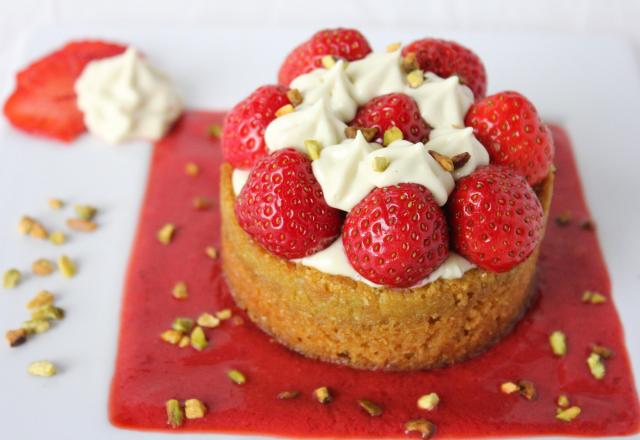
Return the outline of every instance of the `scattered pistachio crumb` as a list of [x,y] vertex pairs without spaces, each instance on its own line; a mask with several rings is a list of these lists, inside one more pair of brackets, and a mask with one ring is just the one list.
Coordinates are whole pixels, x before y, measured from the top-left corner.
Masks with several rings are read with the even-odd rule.
[[313,391],[313,395],[318,402],[322,404],[327,404],[333,401],[333,398],[328,387],[324,386],[318,388]]
[[287,92],[287,97],[293,106],[296,107],[302,103],[303,102],[303,98],[299,90],[295,88],[293,88],[288,91]]
[[582,297],[582,302],[584,303],[597,304],[602,304],[606,302],[607,301],[607,297],[602,294],[598,292],[587,290],[583,292]]
[[452,156],[451,159],[455,170],[462,168],[469,160],[471,156],[469,152],[464,152],[459,154]]
[[556,414],[556,419],[566,422],[570,422],[577,417],[578,417],[581,412],[581,408],[577,406],[571,406],[571,407],[564,409],[560,411]]
[[20,329],[8,330],[5,335],[7,341],[10,347],[15,347],[20,345],[26,342],[27,332],[25,329],[21,328]]
[[510,394],[515,393],[520,391],[520,388],[516,383],[508,381],[510,382],[505,382],[501,384],[500,389],[502,393],[506,394]]
[[189,333],[193,328],[195,324],[193,319],[184,317],[177,317],[172,324],[172,329],[184,333]]
[[174,399],[166,401],[167,424],[174,428],[180,427],[184,422],[184,414],[182,409],[178,400]]
[[401,45],[401,43],[399,42],[395,42],[388,45],[387,44],[386,51],[389,52],[394,52],[399,49],[400,49]]
[[209,125],[208,129],[208,133],[210,137],[216,138],[220,138],[222,133],[222,126],[219,124],[214,124],[216,123]]
[[344,132],[346,137],[350,139],[355,139],[359,131],[363,136],[367,142],[373,142],[377,138],[378,134],[378,128],[374,127],[369,128],[365,127],[351,126],[346,127]]
[[320,158],[320,153],[322,149],[322,145],[318,141],[310,139],[311,140],[305,140],[304,142],[305,148],[311,160],[316,160]]
[[246,382],[246,378],[244,374],[239,371],[235,369],[234,369],[227,371],[227,375],[231,381],[238,385],[242,385]]
[[572,215],[571,211],[567,210],[566,210],[558,214],[558,215],[555,220],[558,225],[561,226],[566,226],[570,224],[572,219]]
[[372,417],[380,416],[383,412],[382,407],[372,401],[365,399],[361,399],[357,401],[360,407]]
[[220,323],[220,319],[210,314],[205,312],[200,315],[197,319],[197,324],[202,327],[207,328],[213,328],[218,327]]
[[19,222],[18,226],[18,230],[22,236],[30,233],[35,221],[34,219],[28,216],[22,216]]
[[26,307],[30,310],[36,309],[45,306],[53,304],[54,298],[54,294],[46,290],[41,290],[27,303]]
[[418,399],[417,404],[418,408],[426,410],[431,411],[437,407],[439,403],[440,399],[437,393],[433,392],[422,396]]
[[213,246],[207,246],[205,249],[205,254],[210,258],[215,260],[218,256],[218,253],[215,247]]
[[519,387],[519,391],[520,395],[528,400],[535,400],[537,397],[537,392],[535,387],[533,383],[529,381],[525,380],[520,380],[517,384]]
[[54,269],[54,265],[52,261],[45,258],[41,258],[32,263],[32,272],[39,276],[45,276],[53,273]]
[[294,112],[294,108],[292,104],[286,104],[276,110],[275,115],[276,117],[280,117],[290,113]]
[[64,277],[69,278],[75,276],[77,269],[75,264],[67,255],[63,255],[58,258],[58,268]]
[[565,355],[567,351],[566,335],[562,331],[556,330],[550,334],[549,338],[549,342],[554,355],[561,357]]
[[167,223],[158,230],[157,237],[158,241],[163,244],[166,245],[170,244],[173,238],[174,233],[176,228],[174,224]]
[[581,220],[581,221],[579,225],[581,229],[589,231],[593,231],[595,228],[595,224],[593,220],[589,218]]
[[286,390],[277,394],[277,399],[282,400],[291,400],[297,398],[300,394],[301,393],[297,390]]
[[385,147],[392,143],[393,142],[398,140],[402,140],[404,137],[402,132],[398,127],[394,126],[389,128],[384,132],[383,139],[383,144]]
[[424,82],[424,74],[423,70],[419,69],[415,69],[413,70],[407,74],[406,78],[408,83],[411,88],[416,88],[423,84]]
[[414,419],[406,422],[404,426],[406,434],[410,434],[415,432],[419,434],[422,439],[428,439],[432,437],[436,430],[435,425],[431,422],[425,419]]
[[42,239],[47,239],[49,235],[48,231],[46,229],[43,225],[38,222],[35,222],[31,228],[30,233],[29,233],[31,237]]
[[33,311],[31,317],[32,320],[61,320],[65,318],[65,313],[63,309],[55,306],[53,304],[49,304],[41,307]]
[[208,341],[206,336],[203,330],[200,326],[196,326],[192,331],[190,337],[190,342],[192,347],[198,351],[202,351],[208,347]]
[[21,327],[29,334],[39,334],[45,332],[49,329],[51,325],[49,320],[44,319],[33,319],[23,322]]
[[445,155],[441,154],[434,150],[429,150],[429,153],[434,160],[441,166],[441,168],[448,172],[453,172],[455,168],[454,164],[451,158]]
[[216,317],[221,320],[225,320],[231,318],[232,314],[231,310],[227,308],[228,309],[223,309],[216,312]]
[[401,66],[404,72],[410,72],[419,68],[419,66],[417,60],[416,53],[414,52],[410,52],[405,55],[402,59],[402,61]]
[[51,377],[57,373],[57,368],[52,362],[45,360],[40,360],[42,361],[37,361],[30,363],[27,370],[29,374],[34,376],[47,377]]
[[185,173],[190,176],[197,176],[199,173],[200,169],[198,165],[196,163],[192,162],[188,162],[185,166]]
[[198,210],[204,210],[209,209],[212,205],[212,204],[211,200],[206,197],[202,196],[195,196],[193,200],[193,207]]
[[64,202],[61,200],[57,198],[50,198],[48,201],[49,206],[53,209],[58,210],[64,207]]
[[326,69],[331,69],[336,63],[336,59],[331,55],[324,55],[321,60],[322,66]]
[[97,224],[91,220],[74,218],[70,218],[66,220],[67,227],[75,231],[82,232],[94,232],[97,228]]
[[383,156],[375,156],[372,161],[372,167],[373,171],[378,172],[382,172],[386,170],[390,164],[390,160],[387,157]]
[[55,231],[50,234],[49,238],[50,242],[54,244],[55,245],[60,245],[66,242],[66,235],[61,231]]
[[602,359],[609,359],[614,356],[613,355],[613,351],[609,348],[598,344],[593,344],[591,348],[593,353],[595,353],[599,355]]
[[202,418],[206,415],[207,409],[205,405],[201,401],[197,399],[189,399],[185,401],[185,413],[187,419],[195,419]]
[[569,407],[570,403],[568,396],[563,394],[563,395],[558,396],[557,400],[556,402],[558,407],[562,409],[565,408]]
[[161,339],[164,341],[174,345],[178,344],[181,340],[182,336],[183,336],[181,332],[174,330],[166,330],[168,331],[164,331],[161,335]]
[[93,220],[93,219],[97,213],[97,209],[93,206],[84,204],[75,204],[74,208],[76,215],[79,219],[87,221]]
[[587,364],[593,377],[599,380],[603,379],[606,373],[606,369],[604,364],[600,355],[594,352],[593,351],[587,359]]
[[174,298],[179,299],[184,299],[188,298],[189,295],[186,283],[183,281],[178,281],[174,286],[172,290],[172,294]]
[[20,283],[21,277],[21,272],[14,268],[7,270],[3,275],[3,287],[6,289],[12,289],[16,287]]
[[191,345],[191,339],[188,335],[183,335],[178,343],[178,346],[181,348],[185,348]]

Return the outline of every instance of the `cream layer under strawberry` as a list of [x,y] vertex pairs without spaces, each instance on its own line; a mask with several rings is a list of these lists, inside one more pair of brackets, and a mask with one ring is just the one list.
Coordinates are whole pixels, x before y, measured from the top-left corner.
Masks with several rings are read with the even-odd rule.
[[[423,83],[417,87],[410,87],[401,65],[401,53],[397,51],[371,54],[361,60],[350,62],[338,61],[329,69],[321,68],[300,76],[291,83],[291,87],[300,90],[304,100],[295,110],[272,121],[266,129],[265,140],[269,151],[292,147],[306,153],[305,140],[315,140],[324,146],[312,165],[313,173],[321,186],[328,205],[348,212],[373,189],[401,183],[418,183],[428,188],[439,205],[445,204],[458,179],[471,173],[478,167],[489,163],[489,156],[485,148],[475,137],[471,128],[464,127],[464,116],[473,102],[473,94],[469,88],[461,84],[457,76],[444,79],[430,72],[425,73]],[[427,144],[398,140],[385,147],[378,143],[368,142],[359,132],[354,139],[346,139],[345,129],[356,113],[357,109],[371,99],[389,93],[405,93],[415,100],[422,116],[432,128]],[[331,246],[312,255],[294,261],[330,274],[346,276],[373,286],[378,286],[360,275],[348,261],[341,239],[339,237]],[[457,279],[476,265],[452,251],[446,261],[431,274],[416,285],[421,286],[439,279]],[[452,173],[445,171],[427,151],[432,150],[450,157],[463,153],[469,153],[470,157],[466,164]],[[233,183],[235,194],[239,193],[249,174],[248,170],[234,169]],[[388,158],[388,166],[382,171],[375,171],[372,164],[376,157]]]

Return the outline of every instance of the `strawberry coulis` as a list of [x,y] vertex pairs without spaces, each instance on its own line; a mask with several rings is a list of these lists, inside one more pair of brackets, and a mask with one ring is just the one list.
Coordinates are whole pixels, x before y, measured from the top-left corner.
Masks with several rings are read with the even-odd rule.
[[[552,211],[540,258],[536,300],[514,331],[489,351],[469,361],[436,371],[401,373],[361,371],[307,359],[284,348],[255,327],[233,303],[218,260],[211,260],[203,253],[206,245],[220,246],[220,220],[218,204],[220,144],[206,134],[208,125],[222,122],[223,113],[187,112],[170,135],[155,146],[144,203],[130,260],[123,299],[119,345],[109,404],[110,419],[117,427],[145,430],[173,430],[166,423],[165,400],[199,398],[209,407],[205,418],[187,421],[177,431],[278,435],[296,437],[404,437],[403,426],[408,419],[425,418],[437,424],[437,436],[472,437],[564,434],[590,436],[631,434],[639,430],[639,406],[620,321],[610,296],[610,281],[595,232],[579,227],[579,220],[589,218],[568,137],[559,127],[553,129],[557,150],[555,162],[558,169]],[[158,337],[179,316],[193,316],[229,307],[244,322],[224,321],[220,327],[206,330],[211,345],[203,351],[172,346]],[[592,343],[604,344],[616,353],[606,362],[607,374],[600,382],[592,377],[585,363]],[[534,383],[539,397],[533,401],[499,392],[500,383],[523,378]],[[555,400],[559,394],[567,394],[572,404],[582,407],[582,414],[570,423],[555,420]],[[562,359],[552,356],[547,337],[554,329],[566,332],[569,352]],[[417,409],[416,398],[434,390],[442,400],[433,412]],[[155,238],[159,228],[170,221],[178,227],[171,245],[163,246]],[[336,400],[323,406],[311,398],[312,389],[328,385]],[[355,402],[365,397],[383,406],[383,415],[371,418]],[[581,295],[587,289],[604,293],[609,301],[600,305],[582,304]],[[191,295],[185,301],[172,298],[171,287],[180,280],[186,281]],[[237,368],[248,377],[243,386],[232,384],[225,372]],[[209,210],[194,210],[192,199],[203,195],[215,201]],[[551,219],[568,209],[575,220],[563,227]],[[302,393],[295,400],[277,400],[278,392],[296,389]],[[195,161],[201,168],[196,178],[185,175],[185,163]]]

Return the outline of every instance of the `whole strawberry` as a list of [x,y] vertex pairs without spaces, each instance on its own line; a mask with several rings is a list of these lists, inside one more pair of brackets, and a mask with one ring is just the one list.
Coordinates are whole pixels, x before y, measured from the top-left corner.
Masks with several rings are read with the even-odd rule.
[[344,247],[348,258],[355,270],[370,281],[392,287],[410,287],[426,277],[445,261],[448,255],[448,231],[444,214],[427,189],[421,185],[409,183],[402,183],[397,185],[375,189],[360,202],[347,214],[342,235]]
[[312,37],[295,48],[286,58],[280,68],[278,75],[278,82],[283,85],[288,85],[298,76],[323,66],[321,61],[324,56],[329,55],[351,61],[363,58],[371,52],[371,48],[367,40],[359,31],[353,29],[337,28],[322,30],[316,33]]
[[413,53],[419,67],[426,72],[432,72],[443,78],[455,75],[459,77],[462,84],[467,85],[472,91],[476,100],[484,97],[487,89],[487,80],[485,68],[479,57],[469,49],[455,42],[437,39],[427,38],[413,42],[402,49],[402,55],[406,57],[409,53]]
[[428,141],[430,128],[426,122],[421,116],[417,103],[408,95],[401,93],[390,93],[372,99],[359,109],[354,119],[350,124],[352,127],[377,128],[380,139],[386,130],[394,126],[398,127],[402,132],[405,140],[415,143]]
[[490,165],[478,169],[470,175],[459,180],[447,204],[453,244],[455,250],[481,268],[497,272],[505,272],[522,262],[531,254],[542,239],[544,226],[544,213],[540,202],[532,188],[520,174],[504,166]]
[[552,136],[547,126],[541,121],[535,108],[531,102],[521,94],[511,91],[506,91],[485,98],[475,103],[469,110],[465,118],[465,125],[473,127],[475,136],[486,148],[490,157],[490,162],[496,164],[507,165],[523,174],[531,185],[535,185],[544,179],[549,172],[554,157],[554,148]]
[[307,256],[325,248],[335,240],[339,234],[343,218],[341,211],[328,206],[323,196],[322,189],[312,173],[311,162],[307,156],[290,148],[277,151],[258,160],[251,172],[247,181],[237,198],[235,206],[236,217],[241,227],[258,243],[273,254],[289,259]]
[[257,159],[268,153],[264,137],[264,132],[269,123],[276,118],[275,112],[285,105],[290,104],[287,94],[288,88],[278,85],[266,85],[259,88],[246,98],[231,109],[226,115],[221,136],[221,140],[224,159],[236,168],[251,168]]

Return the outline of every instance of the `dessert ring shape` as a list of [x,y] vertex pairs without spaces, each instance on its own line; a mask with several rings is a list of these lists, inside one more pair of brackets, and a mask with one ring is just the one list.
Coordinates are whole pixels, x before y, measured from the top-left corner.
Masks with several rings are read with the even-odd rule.
[[[398,289],[371,286],[346,277],[324,273],[316,269],[278,257],[263,249],[239,226],[234,213],[235,196],[232,186],[232,166],[224,163],[221,168],[221,204],[223,268],[234,299],[256,325],[287,347],[308,357],[361,369],[406,370],[432,369],[468,359],[485,351],[507,334],[525,313],[533,297],[536,267],[540,246],[524,261],[507,272],[498,273],[475,268],[467,272],[461,278],[449,280],[440,279],[418,288]],[[535,190],[544,209],[546,223],[552,196],[554,176],[552,171]]]

